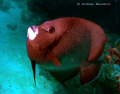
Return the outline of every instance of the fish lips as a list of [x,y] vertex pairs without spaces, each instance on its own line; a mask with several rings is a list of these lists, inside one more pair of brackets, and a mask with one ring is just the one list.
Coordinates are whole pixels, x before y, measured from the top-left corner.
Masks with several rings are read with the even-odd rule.
[[30,40],[34,40],[38,33],[38,27],[34,26],[30,27],[29,27],[27,32],[27,36]]
[[42,49],[46,48],[54,43],[55,40],[55,36],[54,35],[44,31],[45,30],[39,29],[39,26],[31,26],[33,27],[29,27],[28,30],[27,34],[28,40],[32,46],[41,50]]

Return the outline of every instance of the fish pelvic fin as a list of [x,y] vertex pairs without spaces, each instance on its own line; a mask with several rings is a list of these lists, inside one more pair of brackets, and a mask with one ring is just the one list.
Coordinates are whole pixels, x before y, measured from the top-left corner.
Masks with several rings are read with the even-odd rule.
[[34,77],[34,82],[36,88],[36,82],[35,75],[35,71],[36,63],[33,61],[31,61],[32,69]]
[[56,54],[52,53],[49,49],[47,49],[48,51],[47,58],[52,61],[53,64],[58,67],[62,65],[61,64],[59,60],[55,55]]

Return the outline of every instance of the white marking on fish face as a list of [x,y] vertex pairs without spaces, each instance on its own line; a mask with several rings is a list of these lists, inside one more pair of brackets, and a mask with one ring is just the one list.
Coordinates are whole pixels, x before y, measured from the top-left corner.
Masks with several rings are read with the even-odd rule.
[[27,34],[27,38],[28,36],[30,40],[34,40],[38,33],[38,27],[35,28],[33,25],[33,30],[30,26],[28,29]]

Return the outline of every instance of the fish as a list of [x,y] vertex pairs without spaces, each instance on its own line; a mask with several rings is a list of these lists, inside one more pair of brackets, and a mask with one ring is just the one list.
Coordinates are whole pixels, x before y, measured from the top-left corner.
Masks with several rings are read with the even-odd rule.
[[36,83],[35,78],[35,70],[36,64],[38,64],[42,67],[49,71],[50,74],[59,82],[63,85],[65,85],[65,81],[66,81],[74,77],[80,72],[80,79],[81,85],[84,85],[90,82],[95,79],[98,75],[100,71],[101,67],[102,64],[98,64],[96,60],[98,60],[101,55],[102,55],[106,42],[109,42],[103,30],[100,26],[93,22],[82,18],[74,17],[62,17],[64,18],[59,18],[49,21],[47,21],[40,25],[34,25],[28,28],[27,33],[27,53],[29,58],[31,62],[34,78],[35,83]]

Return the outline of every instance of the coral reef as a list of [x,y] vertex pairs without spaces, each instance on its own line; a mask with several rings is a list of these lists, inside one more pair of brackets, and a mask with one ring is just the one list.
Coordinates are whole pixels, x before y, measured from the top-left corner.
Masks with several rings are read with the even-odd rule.
[[92,5],[94,6],[86,5],[84,8],[84,4],[82,7],[82,5],[78,6],[77,3],[97,3],[95,2],[100,3],[107,2],[111,3],[115,3],[115,1],[113,0],[96,0],[98,1],[92,0],[91,1],[85,0],[87,1],[79,0],[70,0],[67,2],[63,0],[55,0],[57,1],[53,0],[52,1],[50,0],[29,0],[27,3],[28,10],[29,8],[32,12],[36,13],[36,12],[38,13],[43,12],[43,11],[48,13],[49,17],[53,18],[60,17],[65,16],[63,17],[70,15],[68,16],[72,16],[74,15],[83,17],[88,15],[88,13],[90,13],[89,16],[93,17],[91,16],[102,13],[105,13],[111,10],[110,7],[111,6],[100,6]]
[[[93,21],[97,23],[102,26],[102,27],[106,29],[110,29],[110,33],[112,31],[119,33],[120,16],[120,13],[118,13],[120,8],[119,7],[119,1],[115,0],[96,0],[98,1],[92,0],[91,1],[85,0],[87,1],[79,0],[70,0],[67,2],[63,0],[51,0],[53,1],[49,0],[30,0],[28,1],[27,2],[27,8],[33,13],[41,15],[42,14],[47,13],[47,16],[45,17],[48,17],[52,19],[58,18],[61,17],[66,17],[70,16],[69,17],[73,16],[76,17],[80,17],[88,19]],[[93,4],[97,3],[95,2],[100,3],[108,2],[112,5],[105,5],[107,6],[99,5],[78,5],[78,3],[82,4],[83,3],[89,3],[87,2],[91,3],[95,3]],[[47,20],[42,19],[45,21]],[[114,24],[114,25],[112,24],[113,22]]]
[[[116,40],[118,41],[115,42],[115,47],[117,48],[120,44],[120,38]],[[120,52],[120,49],[118,49],[119,50]]]
[[39,14],[32,13],[27,10],[22,10],[21,13],[21,19],[24,23],[29,24],[27,23],[31,24],[29,23],[33,24],[34,23],[36,25],[43,23],[45,19],[46,20],[50,18],[46,17],[46,14],[39,15]]
[[0,0],[0,10],[4,12],[7,12],[10,8],[14,8],[16,7],[12,6],[11,2],[9,2],[5,0]]
[[[105,59],[108,64],[109,62],[109,64],[111,68],[108,69],[110,70],[106,73],[110,73],[112,75],[110,76],[106,76],[110,78],[108,79],[112,78],[113,81],[114,79],[116,82],[119,94],[120,92],[120,53],[118,49],[120,48],[120,45],[119,43],[119,47],[118,45],[116,48],[109,47],[109,49],[105,51],[110,53],[108,54],[110,55],[105,55],[104,58]],[[118,41],[116,42],[118,43]],[[111,67],[111,65],[112,65],[112,66]],[[116,79],[117,80],[115,80],[115,79]]]

